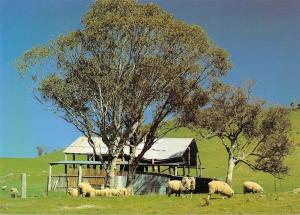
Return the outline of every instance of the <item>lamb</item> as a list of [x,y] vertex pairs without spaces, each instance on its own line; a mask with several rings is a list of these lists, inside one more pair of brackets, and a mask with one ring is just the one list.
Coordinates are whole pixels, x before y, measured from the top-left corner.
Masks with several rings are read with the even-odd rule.
[[79,190],[76,188],[68,188],[67,192],[70,196],[74,197],[78,197],[79,195]]
[[185,177],[181,180],[183,181],[177,180],[172,180],[168,182],[168,196],[170,197],[171,194],[175,193],[175,196],[180,196],[181,193],[186,193],[189,189],[190,191],[191,183],[188,177]]
[[84,197],[94,197],[95,195],[95,189],[87,182],[82,182],[78,184],[79,194],[83,196]]
[[244,182],[243,186],[243,190],[244,194],[247,193],[263,193],[263,188],[258,184],[254,182],[249,181],[245,181],[247,182]]
[[11,188],[10,190],[11,198],[17,198],[19,194],[18,190],[15,188]]
[[228,184],[224,182],[220,181],[214,181],[214,180],[208,183],[209,190],[209,193],[207,198],[207,202],[208,202],[212,194],[221,194],[223,196],[227,196],[225,197],[231,198],[233,196],[234,192]]

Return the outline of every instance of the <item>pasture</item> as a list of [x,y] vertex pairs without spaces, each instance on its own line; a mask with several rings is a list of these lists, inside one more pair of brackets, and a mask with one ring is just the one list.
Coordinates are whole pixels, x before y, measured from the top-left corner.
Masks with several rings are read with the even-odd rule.
[[244,195],[236,195],[232,198],[223,200],[218,196],[213,196],[217,198],[211,200],[211,206],[204,206],[205,194],[193,195],[193,199],[187,198],[182,198],[152,195],[139,196],[135,196],[124,198],[91,198],[51,197],[47,198],[41,197],[33,197],[25,199],[16,199],[12,200],[7,198],[0,198],[0,214],[13,213],[23,213],[38,214],[42,213],[57,214],[96,214],[94,213],[103,214],[298,214],[300,211],[300,195],[289,193],[277,193],[279,194],[254,195],[250,194]]
[[[222,200],[219,195],[214,195],[210,206],[203,206],[206,194],[194,195],[192,199],[171,197],[154,195],[138,196],[134,196],[126,198],[74,198],[66,197],[64,192],[60,192],[50,193],[49,197],[46,197],[46,185],[48,165],[49,161],[58,161],[64,159],[62,151],[58,151],[34,158],[0,158],[0,187],[7,186],[7,190],[0,190],[0,214],[13,213],[50,213],[54,214],[69,213],[108,213],[131,214],[173,214],[222,213],[229,214],[234,213],[291,214],[300,213],[300,194],[293,194],[291,191],[295,188],[300,186],[300,110],[291,112],[291,120],[293,124],[293,129],[291,133],[291,138],[295,140],[296,145],[293,151],[288,157],[286,161],[290,169],[289,174],[281,179],[276,179],[272,176],[264,173],[252,171],[243,166],[237,166],[234,173],[233,182],[233,188],[237,194],[231,199]],[[203,173],[203,177],[215,177],[221,180],[225,179],[227,157],[222,145],[218,143],[218,139],[213,139],[204,141],[198,139],[197,142],[200,153],[201,161],[204,168]],[[20,190],[21,183],[20,174],[27,173],[27,199],[9,199],[9,187],[15,187]],[[256,181],[264,187],[265,193],[262,195],[242,195],[242,183],[246,180]],[[168,137],[197,137],[197,135],[185,128],[171,132]]]

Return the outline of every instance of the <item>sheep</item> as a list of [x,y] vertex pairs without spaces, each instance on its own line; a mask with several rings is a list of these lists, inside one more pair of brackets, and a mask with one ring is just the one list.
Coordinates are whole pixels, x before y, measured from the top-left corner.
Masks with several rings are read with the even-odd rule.
[[191,183],[188,177],[185,177],[181,180],[183,181],[177,180],[172,180],[168,182],[168,196],[170,197],[171,194],[175,193],[175,196],[180,196],[181,193],[185,193],[186,192],[190,189],[191,185]]
[[99,190],[95,189],[95,196],[107,197],[114,196],[128,196],[128,192],[126,188],[121,188],[113,189],[105,188],[107,189]]
[[188,193],[190,193],[190,197],[192,198],[192,194],[195,190],[196,186],[196,182],[195,177],[188,177],[188,178],[190,182],[190,186],[187,192]]
[[126,188],[118,188],[119,192],[119,195],[122,196],[128,196],[128,192]]
[[295,188],[293,191],[293,193],[297,194],[300,193],[300,188]]
[[79,190],[76,188],[68,188],[67,191],[68,194],[73,197],[78,197],[79,195]]
[[96,188],[95,192],[95,196],[106,197],[110,197],[111,195],[111,190],[107,188],[106,189],[98,190]]
[[254,182],[248,181],[247,181],[243,183],[243,192],[244,194],[249,193],[263,193],[263,188],[258,184]]
[[214,181],[214,180],[208,183],[209,190],[209,193],[207,198],[207,202],[208,202],[212,194],[221,194],[223,196],[227,196],[225,197],[231,198],[233,196],[234,192],[228,184],[224,182],[220,181]]
[[83,196],[84,197],[94,197],[95,195],[95,189],[87,182],[82,182],[78,184],[79,194]]
[[17,189],[15,188],[11,188],[10,190],[11,198],[14,198],[18,197],[19,193]]
[[110,189],[111,195],[112,196],[120,196],[120,192],[119,189]]

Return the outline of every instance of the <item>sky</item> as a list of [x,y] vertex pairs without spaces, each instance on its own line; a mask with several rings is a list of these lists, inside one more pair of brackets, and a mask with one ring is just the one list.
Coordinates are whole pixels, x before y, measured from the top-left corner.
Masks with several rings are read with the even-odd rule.
[[[237,86],[248,80],[256,80],[254,92],[255,96],[266,99],[269,104],[282,105],[288,105],[294,100],[300,103],[300,73],[299,69],[300,61],[300,1],[285,0],[287,1],[269,0],[260,1],[244,0],[162,0],[154,1],[177,18],[192,24],[197,24],[203,27],[214,42],[228,51],[234,67],[224,79],[227,83]],[[15,59],[37,44],[44,44],[60,35],[81,27],[80,18],[88,11],[89,5],[94,1],[82,0],[0,0],[0,157],[33,157],[37,155],[36,146],[42,145],[50,151],[63,148],[71,143],[80,135],[73,126],[67,123],[49,111],[34,99],[30,85],[20,78],[15,67]],[[150,2],[145,0],[140,3]]]

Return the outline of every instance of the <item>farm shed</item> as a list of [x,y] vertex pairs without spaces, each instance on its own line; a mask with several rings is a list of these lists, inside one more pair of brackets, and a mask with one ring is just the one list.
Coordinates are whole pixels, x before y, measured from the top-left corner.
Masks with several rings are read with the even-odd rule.
[[[163,138],[157,140],[151,148],[145,154],[138,167],[135,178],[134,187],[135,194],[142,194],[152,192],[164,194],[166,190],[165,186],[167,181],[173,176],[186,175],[190,175],[190,168],[196,168],[196,176],[201,176],[201,166],[197,144],[193,138]],[[86,137],[79,137],[69,146],[64,150],[65,160],[56,162],[50,162],[48,182],[48,191],[53,190],[65,189],[68,187],[75,187],[81,181],[87,181],[95,187],[101,188],[105,185],[106,174],[103,168],[103,162],[106,162],[107,154],[108,149],[100,137],[93,137],[93,140],[96,144],[96,152],[101,154],[105,161],[96,160],[93,155],[93,148],[89,145]],[[122,154],[118,160],[115,175],[115,187],[122,187],[126,186],[129,154],[129,148],[125,147]],[[64,166],[64,175],[52,175],[52,166]],[[143,143],[137,146],[136,155],[140,153],[143,147]]]
[[[195,139],[191,138],[162,138],[157,140],[149,150],[145,154],[143,158],[142,163],[156,164],[175,163],[184,163],[188,167],[196,167],[202,165],[200,164],[199,151]],[[88,160],[94,160],[93,150],[91,146],[90,146],[86,137],[79,137],[69,146],[64,150],[65,160],[68,160],[68,155],[72,155],[72,160],[76,160],[76,155],[86,155]],[[96,146],[96,153],[101,153],[101,154],[105,160],[108,150],[107,146],[103,143],[102,139],[98,137],[93,137],[93,141],[95,142]],[[119,158],[124,161],[128,161],[129,157],[129,147],[125,145],[123,152],[123,156]],[[137,145],[136,156],[140,153],[143,147],[144,143]]]

